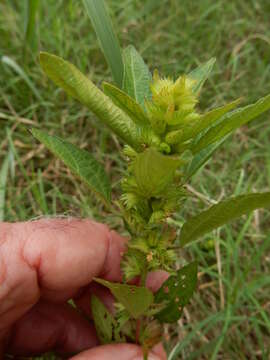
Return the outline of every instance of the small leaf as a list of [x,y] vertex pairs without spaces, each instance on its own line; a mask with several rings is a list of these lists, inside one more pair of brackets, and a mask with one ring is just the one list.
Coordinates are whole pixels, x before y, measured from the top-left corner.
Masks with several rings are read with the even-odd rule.
[[99,119],[112,129],[112,131],[125,141],[129,145],[137,149],[141,147],[140,143],[137,137],[137,130],[136,126],[126,114],[116,106],[113,103],[106,95],[93,84],[92,81],[85,76],[73,65],[59,57],[48,53],[42,52],[40,55],[40,59],[41,65],[46,74],[59,86],[63,88],[69,95],[75,98],[90,109]]
[[113,330],[116,326],[117,325],[115,320],[106,307],[96,296],[92,295],[91,298],[91,308],[94,322],[98,337],[101,343],[101,344],[105,344],[112,343],[113,341]]
[[123,51],[124,69],[123,90],[139,104],[143,104],[145,99],[151,99],[150,83],[152,78],[147,66],[140,55],[133,46],[129,46]]
[[104,92],[107,96],[111,98],[115,105],[122,109],[136,124],[141,125],[147,125],[149,126],[150,124],[146,115],[140,105],[132,98],[124,92],[115,86],[104,81],[103,86]]
[[105,172],[103,167],[91,156],[91,154],[58,137],[49,135],[42,131],[36,129],[32,129],[32,135],[36,138],[41,142],[51,151],[64,162],[67,167],[71,170],[90,187],[93,191],[102,196],[106,201],[110,201],[111,193],[111,189],[109,180]]
[[193,262],[178,270],[176,276],[174,275],[170,276],[163,284],[162,286],[155,295],[155,303],[160,303],[165,302],[167,305],[157,314],[155,316],[159,321],[164,322],[172,323],[176,321],[180,318],[184,306],[187,305],[195,290],[197,285],[197,262]]
[[161,193],[164,188],[170,183],[171,183],[176,170],[183,162],[179,157],[170,156],[166,156],[160,153],[156,149],[150,148],[142,153],[140,153],[134,163],[134,171],[136,182],[141,193],[146,197],[150,197]]
[[207,210],[191,218],[184,224],[180,234],[180,245],[183,246],[193,241],[207,233],[245,214],[247,214],[256,209],[261,208],[265,208],[270,206],[270,192],[247,194],[231,198],[214,205]]
[[102,279],[94,278],[95,281],[101,284],[110,289],[112,293],[115,297],[135,319],[145,313],[153,301],[153,295],[151,291],[144,287],[115,283],[110,282]]
[[198,67],[188,74],[188,77],[190,77],[195,80],[196,80],[196,82],[193,87],[193,92],[195,93],[199,93],[202,87],[209,76],[211,72],[216,60],[215,58],[212,58],[207,62]]
[[121,87],[123,79],[124,67],[120,48],[119,43],[114,31],[111,20],[106,7],[104,0],[83,0],[87,13],[91,21],[94,28],[99,41],[100,45],[105,57],[107,62],[110,67],[113,78],[117,85]]
[[244,124],[245,124],[252,120],[262,113],[270,109],[270,94],[269,94],[255,103],[231,112],[224,116],[221,122],[211,127],[198,141],[191,149],[194,154],[198,152],[202,149],[215,142],[221,139]]

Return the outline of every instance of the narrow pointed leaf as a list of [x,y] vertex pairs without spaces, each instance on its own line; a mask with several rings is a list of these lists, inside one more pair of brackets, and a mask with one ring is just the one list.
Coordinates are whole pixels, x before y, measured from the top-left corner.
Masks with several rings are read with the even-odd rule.
[[242,108],[240,108],[225,115],[224,116],[221,122],[216,125],[212,126],[199,140],[191,149],[194,154],[198,152],[209,145],[218,141],[227,135],[241,126],[249,122],[264,112],[270,109],[270,94],[263,98],[262,98],[255,103]]
[[212,58],[207,62],[198,67],[188,74],[188,76],[195,80],[196,80],[196,82],[193,87],[193,92],[195,93],[199,93],[202,87],[209,76],[211,72],[216,60],[215,58]]
[[129,117],[120,109],[100,90],[92,83],[92,81],[82,74],[75,66],[59,57],[54,55],[43,52],[40,55],[40,59],[41,65],[44,71],[57,85],[61,87],[71,96],[78,100],[96,114],[98,118],[108,126],[121,138],[129,145],[136,148],[140,148],[140,144],[137,138],[137,130],[135,125]]
[[270,191],[265,193],[258,193],[241,195],[221,202],[215,205],[195,216],[191,218],[184,224],[180,234],[180,245],[183,246],[197,239],[207,233],[245,214],[247,214],[256,209],[270,207]]
[[146,197],[150,197],[161,193],[164,188],[172,181],[174,174],[176,170],[183,162],[179,157],[170,156],[166,156],[160,153],[156,149],[150,148],[143,152],[139,154],[134,164],[134,171],[136,182],[141,193]]
[[102,50],[109,66],[114,80],[116,84],[120,87],[122,86],[123,76],[124,72],[124,68],[121,51],[118,40],[112,25],[112,22],[108,13],[104,0],[83,0],[87,13],[91,21],[94,28]]
[[91,309],[94,322],[98,337],[101,343],[101,344],[105,344],[112,343],[113,341],[113,330],[115,326],[116,328],[116,322],[115,320],[106,307],[96,296],[92,295],[91,298]]
[[172,323],[178,320],[182,313],[184,305],[187,305],[195,290],[197,286],[197,262],[193,262],[178,270],[176,276],[172,275],[164,282],[162,286],[155,295],[155,302],[160,303],[165,302],[166,306],[157,314],[155,316],[159,321],[163,322]]
[[107,201],[110,201],[111,193],[111,188],[109,180],[104,170],[103,166],[96,161],[91,155],[90,153],[77,147],[70,143],[58,137],[49,135],[42,131],[36,129],[32,129],[32,135],[36,138],[48,148],[53,153],[62,160],[69,169],[89,186],[91,189],[93,191],[99,195]]
[[142,287],[117,283],[113,283],[102,279],[94,278],[95,281],[110,289],[110,290],[115,297],[135,319],[145,313],[154,300],[152,292],[145,287]]
[[225,137],[218,142],[214,144],[212,144],[207,147],[203,149],[193,157],[193,158],[187,169],[185,179],[186,182],[199,170],[205,165],[212,156],[216,150],[220,147],[227,138],[228,136]]
[[139,104],[143,104],[145,99],[151,99],[150,83],[152,78],[148,68],[140,55],[133,46],[128,46],[123,53],[124,67],[123,90]]
[[104,93],[113,101],[115,105],[122,109],[136,124],[141,125],[150,125],[146,115],[145,113],[139,104],[132,98],[124,92],[115,86],[104,81],[103,85]]
[[232,110],[237,106],[238,106],[241,101],[241,99],[237,99],[237,100],[231,102],[221,107],[212,110],[204,114],[198,119],[197,124],[192,130],[192,136],[194,137],[202,131],[205,130],[211,126],[223,116],[227,113]]

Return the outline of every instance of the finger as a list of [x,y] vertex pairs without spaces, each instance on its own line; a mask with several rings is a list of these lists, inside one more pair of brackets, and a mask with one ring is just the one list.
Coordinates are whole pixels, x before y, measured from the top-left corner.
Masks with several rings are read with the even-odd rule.
[[171,275],[167,272],[162,270],[158,270],[156,271],[150,272],[147,276],[146,283],[146,287],[150,289],[153,292],[157,292],[157,291],[168,278]]
[[[121,360],[143,360],[143,354],[142,350],[139,346],[135,345],[127,344],[117,344],[113,345],[103,345],[81,353],[71,358],[71,360],[110,360],[114,359]],[[148,356],[148,360],[166,360],[166,355],[164,358],[164,353],[157,353],[151,352]]]
[[114,311],[114,298],[110,290],[99,284],[95,283],[91,283],[80,295],[74,298],[73,299],[76,305],[79,309],[83,311],[84,314],[91,318],[92,317],[91,306],[90,308],[91,300],[91,296],[94,295],[98,297],[112,314]]
[[19,356],[26,356],[35,355],[49,351],[54,350],[61,354],[73,354],[96,346],[98,342],[94,326],[84,319],[69,305],[62,305],[45,302],[39,302],[15,324],[6,350],[8,353]]
[[64,301],[77,292],[79,288],[88,284],[94,276],[102,276],[109,280],[119,281],[121,277],[120,266],[121,255],[124,249],[124,240],[117,234],[108,230],[106,226],[87,220],[74,220],[44,220],[27,223],[7,224],[0,223],[0,339],[3,337],[9,326],[27,311],[42,297],[52,301]]

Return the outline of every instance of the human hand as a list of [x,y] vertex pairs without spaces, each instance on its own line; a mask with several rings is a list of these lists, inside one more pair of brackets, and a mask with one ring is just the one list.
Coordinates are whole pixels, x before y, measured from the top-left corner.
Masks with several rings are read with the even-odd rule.
[[[54,350],[63,355],[82,352],[71,359],[76,360],[105,360],[109,359],[128,360],[142,359],[142,352],[140,347],[130,344],[122,344],[98,346],[98,341],[93,324],[85,319],[85,315],[90,315],[90,294],[96,294],[108,307],[112,307],[112,297],[107,290],[96,284],[90,282],[96,276],[112,281],[121,281],[120,265],[121,257],[123,253],[125,240],[102,224],[86,220],[64,220],[56,219],[12,224],[0,223],[0,360],[5,352],[19,356],[28,356]],[[166,278],[166,274],[149,277],[146,285],[155,291]],[[167,359],[165,353],[161,345],[154,348],[149,356],[149,360]],[[65,302],[72,298],[80,311],[76,310]]]

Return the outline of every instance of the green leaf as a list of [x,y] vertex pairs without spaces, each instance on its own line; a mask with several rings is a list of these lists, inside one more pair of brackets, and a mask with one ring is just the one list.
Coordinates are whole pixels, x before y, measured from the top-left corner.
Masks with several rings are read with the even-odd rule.
[[197,120],[197,124],[193,127],[192,132],[192,136],[194,137],[202,131],[210,127],[211,126],[219,119],[237,106],[238,106],[241,101],[241,99],[237,99],[221,107],[212,110],[204,114]]
[[136,182],[140,191],[144,196],[148,198],[155,195],[160,194],[165,187],[172,182],[176,170],[183,162],[179,157],[169,156],[164,155],[152,148],[150,148],[143,152],[139,154],[134,163],[134,171]]
[[113,341],[113,330],[116,326],[117,325],[115,320],[111,314],[107,309],[106,307],[96,296],[92,295],[91,298],[91,306],[92,314],[94,322],[98,337],[101,343],[101,344],[105,344],[112,343]]
[[110,17],[107,10],[104,0],[83,0],[88,16],[89,16],[99,41],[100,45],[111,71],[114,80],[119,87],[123,86],[122,85],[124,71],[124,67],[122,58],[121,51],[117,37],[115,34]]
[[113,104],[114,103],[85,76],[73,65],[57,56],[43,52],[40,55],[40,59],[41,65],[46,74],[59,86],[63,88],[69,95],[75,98],[90,109],[96,114],[99,119],[112,129],[112,131],[125,141],[129,145],[137,149],[140,149],[140,143],[137,137],[137,130],[136,126],[128,116],[123,111]]
[[111,98],[115,105],[122,109],[136,124],[149,126],[150,125],[147,117],[145,113],[139,104],[132,98],[124,92],[115,86],[104,81],[103,86],[104,92],[107,96]]
[[193,241],[207,233],[245,214],[247,214],[256,209],[261,208],[265,208],[270,206],[270,192],[263,193],[245,194],[222,201],[197,215],[191,218],[184,224],[180,234],[180,245],[183,246]]
[[211,157],[216,150],[220,147],[227,138],[227,135],[226,137],[222,139],[218,142],[214,144],[212,144],[207,147],[203,149],[193,157],[193,158],[187,169],[185,177],[185,182],[186,182],[200,169],[204,166]]
[[166,306],[157,314],[155,316],[159,321],[163,322],[172,323],[176,321],[180,318],[184,306],[187,305],[195,290],[197,285],[197,262],[193,262],[178,270],[176,275],[172,275],[164,282],[162,286],[155,295],[155,303],[160,303],[165,302]]
[[32,129],[32,135],[36,138],[41,142],[51,151],[64,162],[67,167],[71,170],[90,187],[92,191],[93,191],[99,195],[107,201],[110,201],[111,193],[111,189],[109,180],[105,172],[103,167],[92,157],[90,153],[77,147],[70,143],[58,137],[49,135],[42,131],[36,129]]
[[193,87],[193,92],[195,93],[199,93],[202,87],[209,76],[216,61],[216,59],[214,58],[212,58],[207,62],[198,67],[188,74],[188,78],[189,77],[193,79],[197,81],[196,82]]
[[199,152],[200,150],[217,141],[221,139],[244,124],[245,124],[252,120],[262,113],[270,109],[270,94],[269,94],[255,103],[242,108],[240,108],[225,115],[222,119],[218,124],[211,127],[198,141],[195,145],[191,147],[192,152],[195,153]]
[[135,319],[145,313],[149,307],[153,302],[153,296],[152,292],[145,287],[142,287],[130,285],[115,283],[110,282],[99,278],[94,278],[95,281],[101,284],[110,289],[110,290],[115,297]]
[[128,46],[123,53],[124,67],[123,90],[139,104],[143,104],[145,99],[151,99],[150,83],[152,78],[147,66],[140,55],[133,46]]

